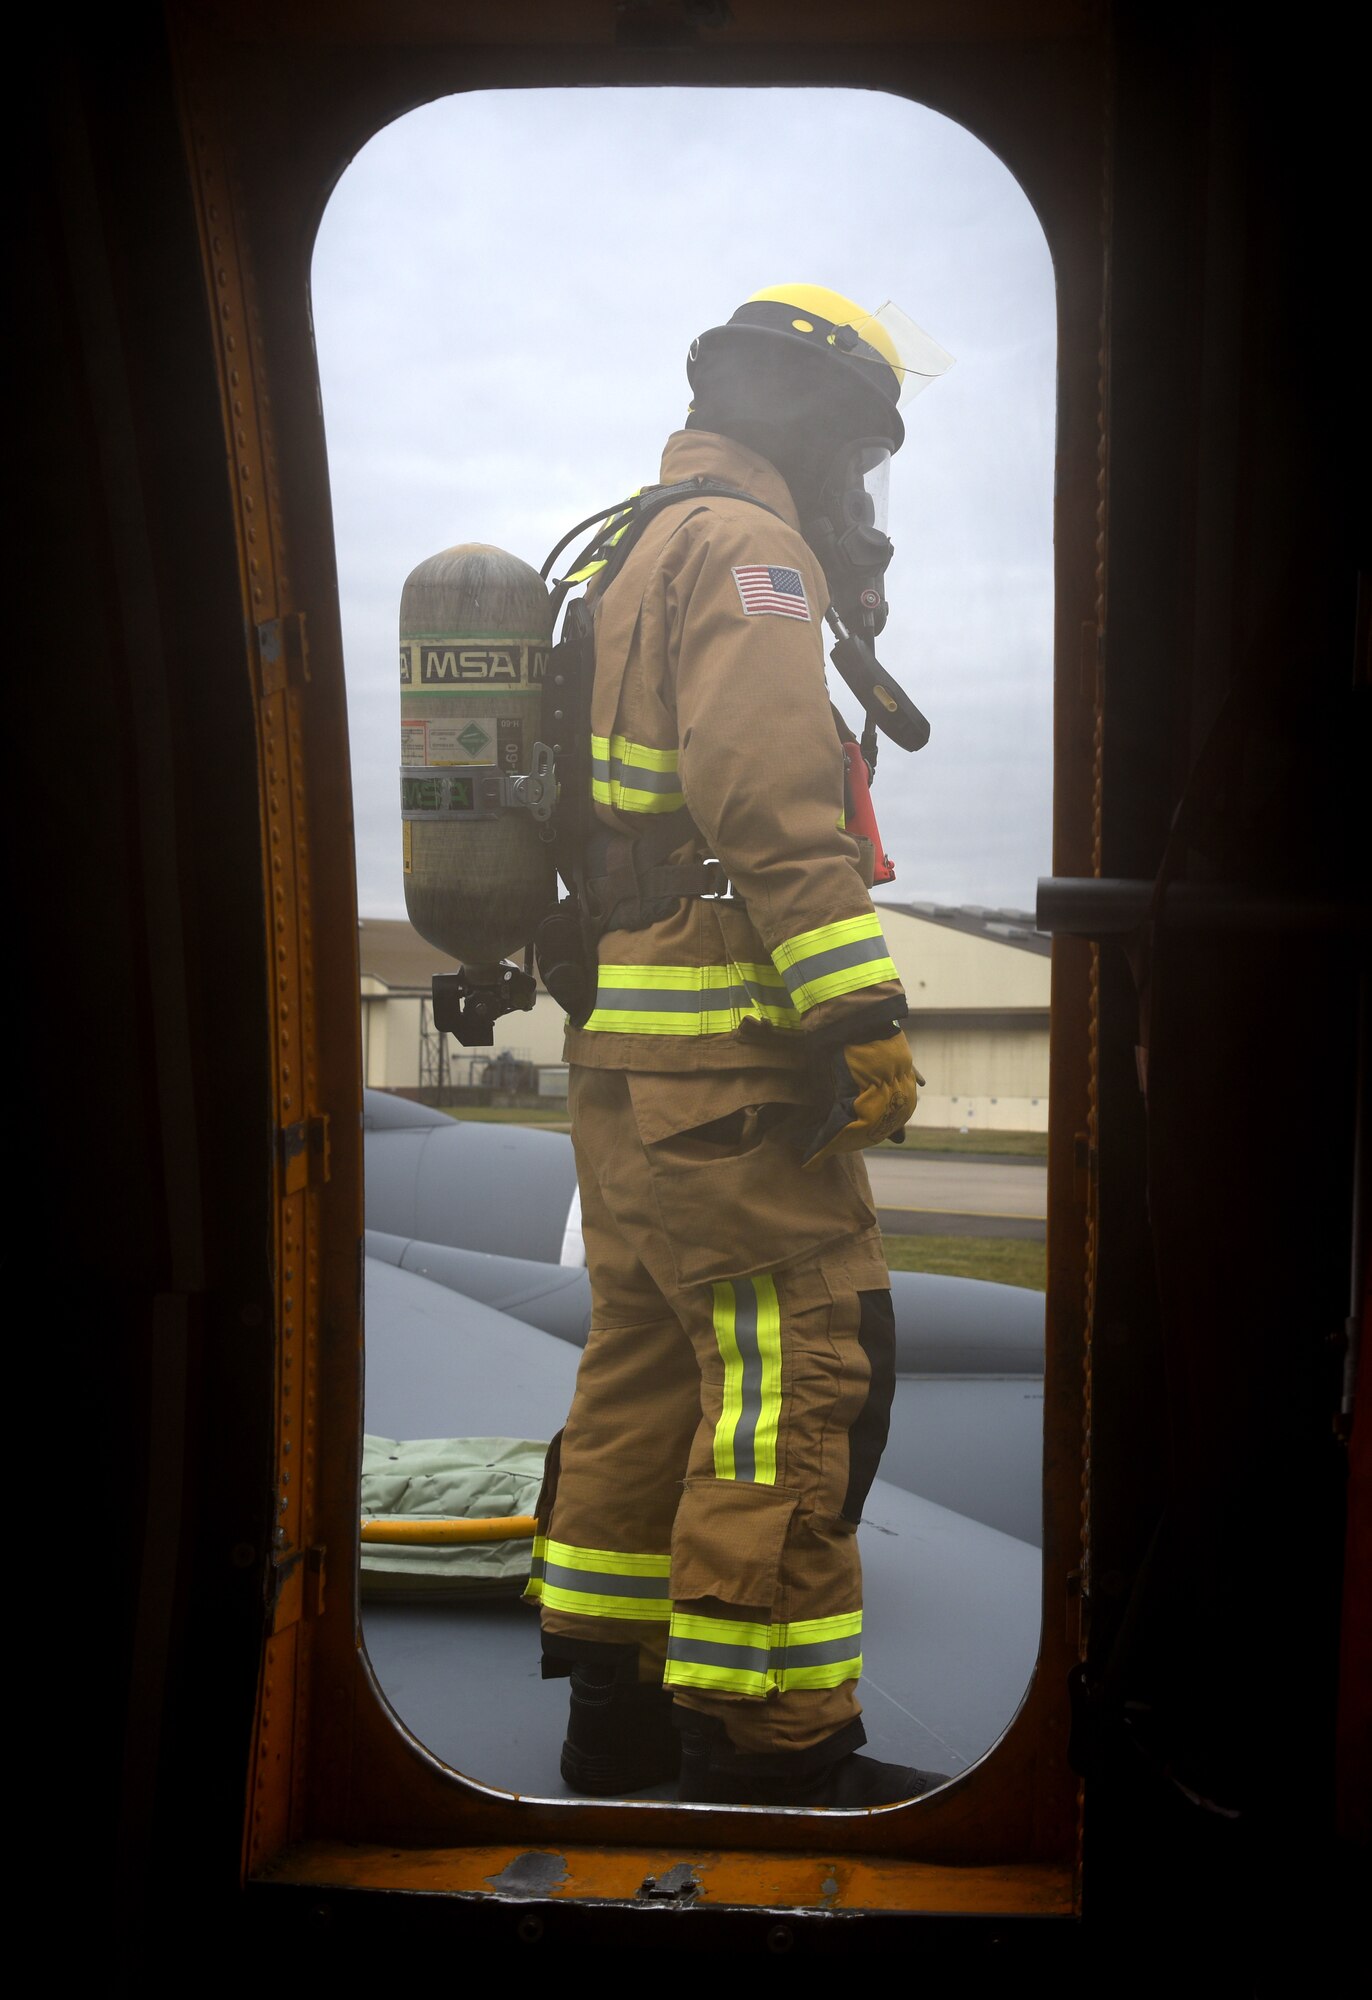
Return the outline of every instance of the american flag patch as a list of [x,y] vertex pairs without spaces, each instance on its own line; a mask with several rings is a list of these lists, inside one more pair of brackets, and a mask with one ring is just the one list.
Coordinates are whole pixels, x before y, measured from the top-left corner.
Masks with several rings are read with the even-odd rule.
[[801,575],[793,568],[759,565],[735,566],[732,572],[746,615],[775,614],[812,622]]

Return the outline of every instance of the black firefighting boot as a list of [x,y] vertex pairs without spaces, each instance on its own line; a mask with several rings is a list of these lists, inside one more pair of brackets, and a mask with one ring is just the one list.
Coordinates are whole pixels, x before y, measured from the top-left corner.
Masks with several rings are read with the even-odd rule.
[[677,1714],[683,1740],[679,1795],[683,1802],[794,1807],[873,1807],[918,1797],[947,1781],[946,1774],[899,1766],[856,1754],[866,1739],[861,1722],[856,1718],[829,1738],[802,1751],[744,1753],[733,1745],[722,1722],[698,1712],[682,1710]]
[[681,1740],[673,1720],[673,1698],[662,1686],[628,1677],[623,1664],[583,1663],[571,1666],[568,1728],[559,1763],[563,1780],[576,1791],[597,1796],[615,1796],[642,1790],[675,1777],[681,1757]]

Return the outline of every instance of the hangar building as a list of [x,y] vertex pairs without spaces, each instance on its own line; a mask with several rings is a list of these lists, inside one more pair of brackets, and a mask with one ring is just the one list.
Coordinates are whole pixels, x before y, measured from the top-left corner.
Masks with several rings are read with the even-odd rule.
[[[916,1064],[926,1081],[918,1117],[925,1126],[1014,1131],[1046,1130],[1048,1106],[1050,939],[1036,932],[1032,915],[1023,911],[910,902],[882,904],[883,927],[911,1007],[909,1031]],[[561,1090],[563,1014],[542,989],[532,1013],[508,1015],[492,1051],[468,1051],[433,1028],[429,983],[436,972],[453,970],[453,962],[424,941],[406,919],[363,918],[359,927],[364,1082],[372,1087],[428,1094],[449,1086],[487,1083],[486,1065],[503,1054],[539,1069],[544,1090],[556,1095]]]

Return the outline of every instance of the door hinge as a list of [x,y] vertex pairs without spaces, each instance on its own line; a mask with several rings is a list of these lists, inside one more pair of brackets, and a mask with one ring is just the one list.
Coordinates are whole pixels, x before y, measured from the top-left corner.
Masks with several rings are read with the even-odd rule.
[[257,650],[262,699],[266,699],[290,686],[302,686],[311,679],[305,615],[301,612],[261,622],[256,627]]
[[285,1181],[285,1193],[297,1193],[309,1185],[320,1185],[329,1180],[331,1168],[329,1117],[323,1114],[293,1124],[280,1130],[278,1136],[279,1158]]
[[314,1545],[301,1550],[283,1552],[273,1557],[271,1572],[271,1627],[273,1634],[279,1633],[304,1618],[322,1617],[325,1608],[326,1546]]

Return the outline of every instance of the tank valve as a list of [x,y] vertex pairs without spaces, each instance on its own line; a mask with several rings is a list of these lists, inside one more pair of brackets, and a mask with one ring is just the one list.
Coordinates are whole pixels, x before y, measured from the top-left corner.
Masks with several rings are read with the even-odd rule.
[[463,966],[456,972],[435,975],[432,983],[434,1024],[440,1031],[452,1033],[464,1047],[493,1046],[495,1021],[513,1011],[531,1011],[535,1004],[538,984],[532,975],[515,966],[500,964]]

